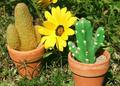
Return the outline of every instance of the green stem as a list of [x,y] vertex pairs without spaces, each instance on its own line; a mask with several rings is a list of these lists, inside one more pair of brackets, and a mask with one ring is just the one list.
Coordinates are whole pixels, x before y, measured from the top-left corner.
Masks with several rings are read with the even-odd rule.
[[[32,3],[31,3],[35,9],[35,11],[36,11],[40,21],[41,19],[43,22],[43,19],[39,10],[38,9],[38,8],[34,0],[31,0]],[[29,2],[31,1],[29,0],[28,0]]]

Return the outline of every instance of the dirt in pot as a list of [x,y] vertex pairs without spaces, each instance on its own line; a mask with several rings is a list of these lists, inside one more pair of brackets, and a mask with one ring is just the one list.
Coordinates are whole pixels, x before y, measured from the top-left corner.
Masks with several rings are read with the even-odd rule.
[[101,63],[105,61],[106,61],[106,57],[103,55],[102,55],[98,57],[97,56],[95,64]]

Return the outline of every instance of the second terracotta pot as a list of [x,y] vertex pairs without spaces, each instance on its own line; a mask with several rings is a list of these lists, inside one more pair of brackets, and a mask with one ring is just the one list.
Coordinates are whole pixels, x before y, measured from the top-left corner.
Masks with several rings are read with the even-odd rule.
[[103,84],[104,76],[108,70],[110,61],[110,55],[108,51],[104,51],[102,54],[106,57],[106,60],[104,62],[93,64],[87,64],[81,63],[77,61],[72,57],[71,53],[69,53],[68,58],[69,65],[72,72],[73,72],[73,76],[75,84],[75,86],[102,86]]
[[28,51],[18,51],[13,49],[8,46],[7,47],[9,54],[14,63],[18,70],[18,73],[23,77],[27,77],[25,78],[32,79],[34,77],[38,76],[39,74],[39,70],[41,66],[41,59],[45,51],[44,47],[42,44],[40,45],[35,49]]

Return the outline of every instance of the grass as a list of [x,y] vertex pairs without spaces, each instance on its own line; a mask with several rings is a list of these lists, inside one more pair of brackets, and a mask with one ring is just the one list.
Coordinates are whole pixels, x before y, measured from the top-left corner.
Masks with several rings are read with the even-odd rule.
[[[9,23],[14,22],[13,14],[13,10],[16,3],[21,2],[21,1],[27,3],[33,16],[36,17],[37,15],[33,6],[26,0],[4,0],[4,2],[1,2],[0,0],[0,86],[73,86],[74,83],[72,78],[72,74],[70,70],[69,70],[67,58],[68,49],[66,47],[65,52],[67,49],[67,52],[61,53],[55,50],[51,51],[48,51],[51,53],[47,53],[43,60],[44,62],[40,75],[32,80],[29,80],[21,78],[18,74],[17,70],[9,57],[6,47],[6,29]],[[73,13],[75,15],[80,18],[82,17],[86,17],[87,19],[91,20],[95,28],[96,28],[101,25],[105,26],[105,32],[106,30],[105,36],[106,34],[105,44],[102,48],[108,49],[110,51],[111,55],[111,61],[110,68],[105,78],[104,86],[120,86],[120,5],[119,7],[120,1],[118,0],[100,0],[96,2],[96,0],[84,0],[86,1],[79,0],[70,0],[64,1],[66,0],[62,0],[57,2],[57,4],[49,6],[50,7],[46,8],[48,10],[50,10],[51,6],[54,6],[59,5],[62,7],[67,6]],[[41,16],[43,16],[43,13],[45,9],[41,10],[39,7],[38,11],[39,9],[41,12]],[[74,40],[71,36],[70,39]]]

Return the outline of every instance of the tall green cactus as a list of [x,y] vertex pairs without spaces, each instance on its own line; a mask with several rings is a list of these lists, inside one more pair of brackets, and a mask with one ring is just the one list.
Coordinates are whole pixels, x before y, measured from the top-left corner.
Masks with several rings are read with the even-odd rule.
[[[41,35],[37,33],[37,29],[36,31],[35,28],[33,24],[33,19],[29,11],[27,6],[25,6],[27,5],[23,3],[19,3],[15,8],[15,26],[7,29],[10,29],[8,30],[7,31],[7,42],[9,46],[15,49],[23,51],[31,50],[35,48],[36,48],[39,43],[38,43],[40,39],[39,40],[36,38],[40,38],[39,36]],[[16,45],[16,43],[19,38],[19,45],[20,46]]]
[[96,32],[95,35],[95,37],[93,37],[93,33],[92,30],[93,32],[93,27],[91,25],[90,21],[86,20],[85,18],[81,18],[80,21],[77,22],[75,26],[76,31],[77,47],[76,47],[74,43],[70,41],[69,43],[68,41],[68,44],[69,48],[72,53],[72,54],[77,60],[82,62],[85,63],[94,63],[96,59],[95,58],[95,53],[99,47],[100,47],[103,42],[105,37],[104,34],[104,29],[103,27],[99,27]]

